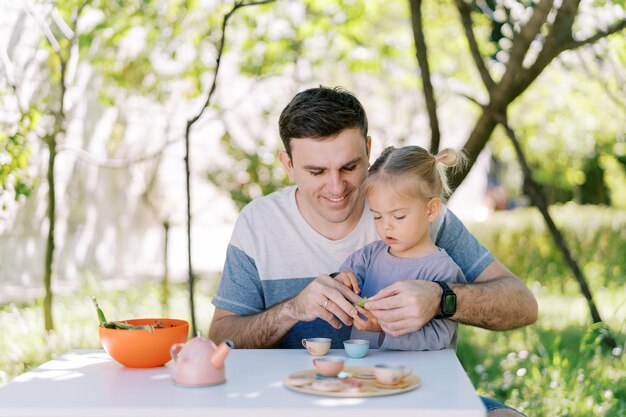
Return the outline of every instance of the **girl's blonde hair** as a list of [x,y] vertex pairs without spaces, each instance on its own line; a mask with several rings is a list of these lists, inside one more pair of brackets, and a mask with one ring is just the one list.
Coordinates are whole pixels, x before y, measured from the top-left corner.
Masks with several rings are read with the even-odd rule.
[[391,186],[401,194],[411,198],[415,198],[420,195],[427,199],[436,197],[446,199],[451,193],[447,180],[447,169],[451,167],[453,172],[459,171],[467,165],[467,159],[462,152],[447,148],[434,155],[425,149],[418,146],[411,145],[400,148],[387,147],[380,156],[369,169],[369,175],[363,185],[366,194],[373,184],[383,184]]

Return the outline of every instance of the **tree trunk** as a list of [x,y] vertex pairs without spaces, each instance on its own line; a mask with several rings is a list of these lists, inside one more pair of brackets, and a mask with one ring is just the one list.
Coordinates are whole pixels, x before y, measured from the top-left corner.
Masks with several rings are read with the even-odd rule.
[[492,133],[497,125],[496,121],[490,112],[484,110],[474,127],[465,145],[464,150],[468,159],[467,169],[458,171],[449,177],[449,183],[451,190],[455,190],[463,181],[471,169],[490,138]]
[[53,135],[49,135],[46,140],[49,150],[49,157],[47,175],[48,189],[48,206],[47,215],[49,223],[46,250],[44,269],[44,285],[45,293],[43,306],[44,310],[45,331],[49,331],[54,329],[52,310],[52,302],[53,298],[52,287],[52,278],[54,263],[55,239],[56,205],[54,167],[55,169],[56,151],[56,139]]
[[188,255],[188,284],[191,327],[192,335],[197,335],[197,330],[195,312],[194,290],[195,282],[195,277],[192,266],[192,242],[191,233],[192,229],[191,200],[191,184],[190,175],[191,171],[190,164],[190,129],[194,122],[188,121],[187,123],[185,135],[185,155],[184,160],[185,164],[186,184],[187,221],[187,233]]

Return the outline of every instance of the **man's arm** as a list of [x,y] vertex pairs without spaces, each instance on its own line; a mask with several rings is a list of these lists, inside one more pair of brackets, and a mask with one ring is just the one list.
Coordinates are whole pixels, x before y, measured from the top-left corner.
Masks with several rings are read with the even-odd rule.
[[[537,302],[532,294],[520,280],[498,261],[493,261],[479,274],[474,283],[449,285],[457,295],[457,310],[452,319],[461,323],[493,330],[510,330],[534,323],[537,318]],[[402,335],[420,329],[438,313],[442,290],[435,282],[416,280],[414,281],[399,281],[380,291],[365,304],[366,308],[373,312],[385,332],[395,336]]]
[[360,298],[341,283],[326,275],[322,275],[313,281],[295,297],[259,313],[250,315],[239,315],[220,308],[216,308],[209,332],[210,338],[217,343],[230,338],[238,348],[268,348],[275,347],[293,326],[299,321],[311,321],[320,318],[326,321],[335,328],[341,328],[341,322],[348,326],[352,324],[352,319],[357,313],[351,302],[356,302]]
[[261,313],[253,315],[242,316],[216,307],[213,317],[209,332],[209,337],[216,343],[220,343],[226,339],[231,339],[237,348],[269,348],[277,346],[285,334],[294,326],[297,321],[288,313],[286,303],[281,303]]
[[[537,320],[538,306],[534,296],[528,289],[525,284],[498,261],[493,261],[476,279],[473,284],[454,284],[450,286],[457,295],[457,310],[452,319],[461,323],[493,330],[509,330],[532,324]],[[439,287],[437,301],[441,295],[441,290]]]

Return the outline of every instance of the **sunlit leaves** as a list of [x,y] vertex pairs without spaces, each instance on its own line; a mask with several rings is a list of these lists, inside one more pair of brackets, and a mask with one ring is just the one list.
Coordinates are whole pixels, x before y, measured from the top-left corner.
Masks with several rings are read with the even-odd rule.
[[28,170],[30,160],[31,148],[28,142],[28,133],[35,128],[39,122],[40,114],[36,109],[31,109],[21,115],[20,119],[14,127],[0,133],[0,213],[7,209],[8,200],[20,201],[31,194],[33,180],[32,175]]
[[241,68],[244,73],[255,76],[279,73],[293,68],[297,61],[303,61],[315,71],[319,66],[334,65],[345,67],[346,71],[376,74],[384,70],[387,61],[391,59],[406,59],[412,63],[412,56],[405,53],[411,46],[410,27],[406,2],[356,1],[307,1],[303,3],[281,3],[263,13],[247,13],[245,19],[246,26],[252,29],[248,38],[243,45],[244,54],[241,60]]
[[238,209],[241,209],[253,199],[265,195],[289,185],[289,179],[277,157],[277,150],[268,148],[263,142],[262,138],[257,138],[251,151],[246,150],[235,143],[227,132],[222,137],[220,142],[234,166],[219,166],[207,172],[208,180],[224,192],[228,193]]

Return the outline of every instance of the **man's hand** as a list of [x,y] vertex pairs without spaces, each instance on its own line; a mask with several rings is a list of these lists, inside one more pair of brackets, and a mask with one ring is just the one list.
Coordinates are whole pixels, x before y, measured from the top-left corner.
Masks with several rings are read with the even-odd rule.
[[362,319],[360,316],[354,317],[354,327],[361,331],[378,332],[384,331],[383,330],[378,322],[378,321],[371,312],[367,310],[357,306],[356,307],[359,314],[366,317],[366,319]]
[[322,275],[313,281],[295,297],[287,302],[293,317],[299,321],[312,321],[317,318],[321,318],[337,329],[341,328],[341,322],[348,326],[353,324],[353,317],[357,317],[357,310],[351,303],[358,301],[359,297],[348,287],[341,282],[334,279],[327,275]]
[[434,282],[419,280],[411,280],[409,281],[399,281],[381,290],[365,304],[365,308],[371,312],[384,332],[393,336],[398,336],[413,332],[421,328],[431,320],[438,312],[442,291],[440,287]]

